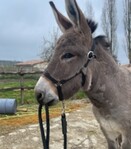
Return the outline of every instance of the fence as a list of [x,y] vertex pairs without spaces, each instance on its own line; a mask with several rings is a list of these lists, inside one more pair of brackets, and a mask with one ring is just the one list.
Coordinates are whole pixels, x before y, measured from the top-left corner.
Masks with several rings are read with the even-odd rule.
[[[35,82],[33,86],[28,86],[24,84],[25,80],[26,80],[25,77],[27,74],[29,78],[29,75],[32,80],[34,79],[32,78],[36,78],[33,80],[36,80],[37,81],[41,73],[42,75],[42,72],[40,71],[37,71],[33,72],[0,72],[0,83],[2,83],[2,81],[8,80],[9,81],[14,78],[18,78],[13,80],[18,81],[19,79],[19,85],[17,86],[6,87],[3,82],[2,87],[1,85],[0,88],[0,92],[12,91],[13,92],[15,90],[19,90],[20,92],[20,104],[24,104],[25,100],[24,102],[24,98],[25,90],[33,90],[34,88]],[[9,79],[6,79],[7,78]]]

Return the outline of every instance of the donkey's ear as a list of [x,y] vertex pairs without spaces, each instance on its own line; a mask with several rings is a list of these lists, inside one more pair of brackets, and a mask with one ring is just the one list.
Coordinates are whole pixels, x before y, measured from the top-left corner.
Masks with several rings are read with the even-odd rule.
[[90,29],[88,25],[85,17],[84,16],[84,15],[78,6],[78,3],[77,5],[76,0],[65,0],[66,7],[67,13],[69,17],[72,21],[74,25],[78,27],[82,32],[87,33],[91,33]]
[[60,28],[63,33],[67,30],[73,26],[71,22],[64,16],[59,12],[52,1],[49,2],[51,6],[56,20],[58,25],[59,25]]

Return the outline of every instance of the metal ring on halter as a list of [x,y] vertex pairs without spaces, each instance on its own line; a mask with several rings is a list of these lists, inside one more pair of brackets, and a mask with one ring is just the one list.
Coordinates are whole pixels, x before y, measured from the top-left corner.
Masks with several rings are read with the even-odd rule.
[[96,56],[93,51],[89,51],[87,55],[89,60],[90,60],[96,57]]

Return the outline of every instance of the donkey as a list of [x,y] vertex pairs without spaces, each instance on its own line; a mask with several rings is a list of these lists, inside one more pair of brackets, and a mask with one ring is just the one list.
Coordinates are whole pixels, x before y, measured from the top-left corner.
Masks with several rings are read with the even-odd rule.
[[59,27],[63,33],[57,42],[55,48],[55,52],[48,66],[38,81],[35,87],[35,91],[38,102],[42,102],[44,104],[48,104],[50,105],[55,103],[59,100],[56,86],[61,87],[61,91],[64,99],[68,99],[70,97],[80,89],[83,89],[88,96],[93,106],[93,112],[107,141],[108,145],[108,149],[131,149],[131,84],[131,72],[127,69],[118,65],[109,51],[109,45],[104,36],[100,36],[93,38],[92,34],[96,28],[97,25],[92,21],[87,21],[84,15],[78,5],[76,0],[65,0],[66,9],[69,19],[64,16],[58,11],[53,2],[50,2],[53,12]]

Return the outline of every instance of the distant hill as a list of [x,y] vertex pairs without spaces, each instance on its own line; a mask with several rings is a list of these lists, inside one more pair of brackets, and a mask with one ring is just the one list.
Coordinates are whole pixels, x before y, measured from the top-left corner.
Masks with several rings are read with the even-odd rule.
[[4,60],[0,60],[0,66],[14,66],[15,64],[20,62],[21,61],[16,61]]

